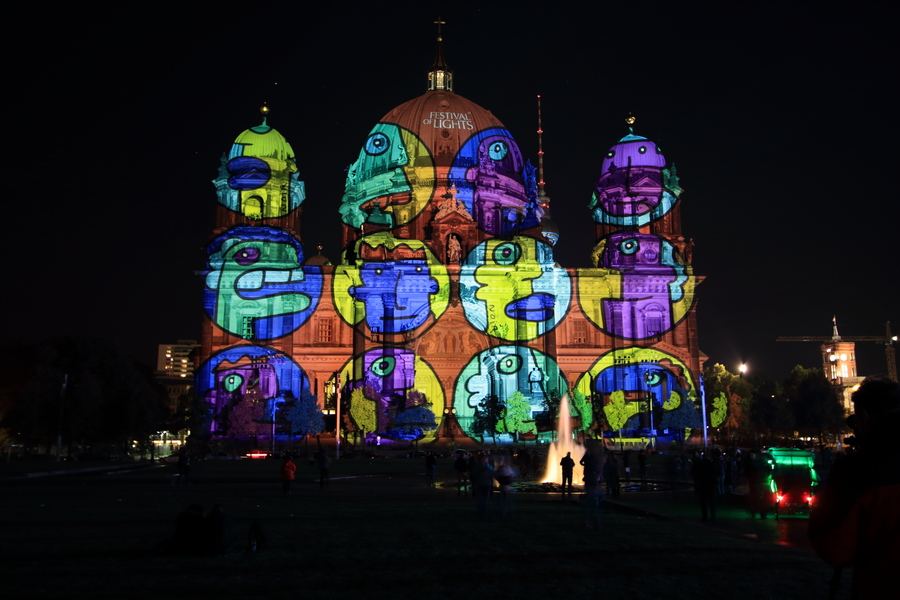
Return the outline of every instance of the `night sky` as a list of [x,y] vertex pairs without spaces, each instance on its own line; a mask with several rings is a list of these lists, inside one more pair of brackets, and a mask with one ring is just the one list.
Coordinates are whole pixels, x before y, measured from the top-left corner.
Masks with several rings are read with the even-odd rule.
[[[561,234],[555,257],[564,267],[587,267],[595,232],[587,207],[606,150],[627,133],[624,117],[636,115],[635,132],[658,143],[681,177],[683,234],[694,239],[694,272],[707,278],[698,289],[701,350],[734,371],[742,361],[781,380],[795,364],[820,367],[818,343],[775,343],[779,335],[830,335],[833,314],[843,335],[882,335],[887,320],[900,332],[898,246],[897,37],[891,5],[766,6],[726,3],[704,11],[665,5],[615,9],[605,2],[585,12],[544,3],[458,3],[442,9],[446,61],[454,72],[454,91],[493,112],[510,130],[525,155],[537,164],[536,94],[543,96],[546,187]],[[339,259],[340,205],[346,172],[374,124],[392,108],[423,93],[435,50],[435,9],[401,2],[360,11],[340,2],[316,17],[302,4],[274,2],[231,13],[220,7],[197,17],[145,5],[95,12],[81,7],[18,13],[7,27],[30,31],[29,44],[7,49],[6,128],[12,130],[5,219],[16,252],[8,256],[3,298],[10,342],[40,341],[54,334],[87,334],[112,338],[137,359],[155,365],[156,345],[199,336],[202,317],[200,277],[217,205],[213,184],[221,156],[240,132],[261,122],[257,107],[265,100],[273,110],[268,121],[292,144],[307,191],[301,235],[308,256],[320,243],[331,260]],[[860,374],[885,372],[884,348],[871,342],[857,344]]]

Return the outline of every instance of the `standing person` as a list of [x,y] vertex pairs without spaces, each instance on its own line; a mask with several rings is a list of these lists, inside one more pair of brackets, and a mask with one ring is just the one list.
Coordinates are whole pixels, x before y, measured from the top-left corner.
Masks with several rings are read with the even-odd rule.
[[848,421],[855,433],[859,451],[835,461],[825,491],[816,497],[817,505],[811,513],[809,523],[809,537],[814,549],[826,562],[839,568],[851,566],[853,570],[852,599],[879,598],[889,594],[890,589],[896,589],[896,567],[900,555],[900,450],[894,440],[900,426],[900,385],[886,378],[868,377],[851,397],[854,404],[854,413]]
[[469,467],[469,462],[466,460],[465,455],[462,451],[457,451],[457,457],[454,463],[454,468],[457,473],[458,481],[458,495],[467,495],[467,491],[469,479],[468,475]]
[[590,479],[586,478],[584,482],[584,495],[582,499],[583,516],[585,521],[585,528],[600,530],[600,519],[599,504],[602,497],[599,481],[595,478]]
[[435,487],[436,456],[433,451],[428,451],[425,456],[426,474],[426,479],[430,487]]
[[179,452],[178,465],[179,481],[178,485],[189,485],[189,476],[191,469],[191,456],[184,448]]
[[499,466],[495,472],[495,479],[497,480],[500,494],[501,510],[501,518],[505,518],[508,515],[511,490],[511,486],[513,478],[513,471],[506,458],[501,456]]
[[564,501],[568,490],[569,500],[572,496],[573,486],[573,475],[575,463],[571,456],[571,452],[567,452],[566,456],[559,462],[562,469],[562,497]]
[[607,487],[607,494],[614,496],[619,496],[619,471],[618,462],[613,452],[607,453],[607,459],[603,467],[603,478],[605,479]]
[[641,481],[644,482],[646,478],[646,462],[647,456],[645,451],[643,448],[639,451],[638,455],[639,473]]
[[290,494],[291,485],[295,478],[296,464],[291,459],[290,453],[285,453],[283,462],[280,469],[283,488],[283,494]]
[[578,463],[583,467],[583,479],[586,481],[590,479],[597,480],[599,479],[600,471],[598,467],[597,460],[592,451],[593,450],[587,449]]
[[478,457],[471,474],[474,494],[477,500],[478,512],[482,519],[488,518],[490,498],[493,488],[493,467],[489,462],[487,454],[481,453]]
[[692,469],[694,483],[695,493],[699,496],[701,512],[703,521],[707,521],[710,514],[713,521],[715,519],[715,502],[716,480],[714,465],[707,453],[695,458]]
[[321,448],[317,455],[317,462],[320,474],[320,489],[326,489],[329,485],[330,475],[329,471],[331,463],[331,460],[327,453]]

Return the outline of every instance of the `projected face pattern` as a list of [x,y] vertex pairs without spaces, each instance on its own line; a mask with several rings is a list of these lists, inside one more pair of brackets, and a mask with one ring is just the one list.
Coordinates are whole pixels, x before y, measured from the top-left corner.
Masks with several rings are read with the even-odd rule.
[[[341,369],[342,381],[349,382],[352,386],[365,385],[375,390],[382,400],[381,405],[386,406],[389,401],[398,396],[405,397],[414,390],[424,393],[431,404],[431,410],[437,414],[444,409],[444,394],[436,374],[429,364],[409,350],[400,348],[383,347],[368,351],[347,362]],[[379,432],[386,432],[391,427],[387,413],[383,411],[377,416]]]
[[567,271],[555,266],[551,246],[526,236],[516,236],[510,241],[488,240],[480,244],[470,253],[460,271],[460,294],[468,321],[473,327],[492,336],[511,341],[531,340],[553,329],[567,314],[571,297],[571,284]]
[[393,124],[379,123],[374,127],[360,152],[358,159],[349,167],[343,199],[340,211],[343,222],[355,228],[360,228],[365,221],[394,228],[413,220],[431,200],[434,190],[435,175],[434,162],[427,146],[411,131]]
[[208,269],[205,273],[204,308],[214,323],[224,330],[247,339],[262,340],[280,338],[295,330],[308,320],[318,304],[322,292],[323,278],[321,268],[314,266],[302,267],[303,251],[299,241],[287,231],[268,227],[236,227],[215,238],[208,246]]
[[685,317],[693,306],[696,281],[690,266],[685,264],[672,244],[657,235],[632,232],[620,232],[609,236],[600,242],[596,251],[599,255],[598,269],[578,270],[579,301],[582,309],[591,321],[606,333],[620,338],[633,339],[644,339],[657,336],[669,331]]
[[364,261],[361,267],[343,264],[335,268],[334,289],[334,301],[340,315],[348,324],[355,325],[364,319],[370,334],[409,334],[438,318],[446,310],[449,299],[449,279],[446,269],[423,242],[416,240],[403,240],[381,233],[363,238],[356,244],[356,252]]
[[220,412],[229,400],[238,395],[243,398],[266,403],[266,414],[271,413],[279,402],[283,402],[285,395],[289,392],[296,398],[300,398],[303,391],[309,391],[308,379],[302,369],[288,356],[271,348],[260,346],[243,345],[229,348],[211,356],[201,367],[196,379],[198,394],[213,405],[216,413]]
[[276,218],[287,215],[299,206],[305,198],[305,187],[299,176],[291,147],[277,131],[266,126],[260,126],[243,133],[233,145],[219,178],[214,182],[218,188],[219,202],[233,211],[239,212],[251,219]]
[[541,403],[548,394],[566,392],[567,384],[556,363],[553,359],[537,350],[523,346],[503,345],[486,350],[474,356],[463,369],[456,383],[453,403],[461,424],[469,423],[474,415],[475,408],[489,395],[495,395],[503,402],[516,391],[520,391],[532,406],[532,412],[542,411]]
[[602,395],[606,403],[613,392],[623,392],[626,405],[625,419],[647,409],[646,401],[649,397],[656,406],[671,411],[679,409],[695,390],[688,368],[677,357],[653,348],[626,348],[611,351],[601,356],[590,369],[578,381],[576,388],[588,397],[594,392]]
[[640,136],[628,135],[610,149],[603,163],[601,176],[595,189],[590,205],[595,222],[612,225],[641,227],[660,218],[669,212],[676,202],[681,189],[669,181],[669,173],[665,169],[665,158],[656,144]]
[[517,145],[508,131],[501,128],[491,128],[479,132],[470,137],[460,149],[451,167],[449,176],[458,190],[457,199],[461,201],[481,229],[495,235],[506,234],[517,230],[525,219],[528,196],[525,188],[523,172],[525,164]]

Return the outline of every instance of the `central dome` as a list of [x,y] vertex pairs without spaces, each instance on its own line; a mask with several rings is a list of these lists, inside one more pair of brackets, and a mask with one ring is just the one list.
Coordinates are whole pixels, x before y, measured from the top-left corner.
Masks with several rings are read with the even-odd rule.
[[489,111],[463,97],[449,91],[431,91],[398,106],[382,117],[381,122],[395,124],[416,133],[426,146],[433,149],[436,166],[450,166],[455,155],[472,133],[491,128],[504,128],[503,123]]
[[423,215],[429,219],[440,210],[443,215],[450,209],[474,221],[481,230],[491,235],[503,234],[536,225],[541,215],[536,203],[537,193],[533,167],[526,162],[511,135],[493,114],[472,102],[447,90],[432,90],[391,110],[374,127],[363,145],[357,160],[349,167],[345,191],[340,211],[345,224],[360,230],[365,223],[392,229],[405,225]]

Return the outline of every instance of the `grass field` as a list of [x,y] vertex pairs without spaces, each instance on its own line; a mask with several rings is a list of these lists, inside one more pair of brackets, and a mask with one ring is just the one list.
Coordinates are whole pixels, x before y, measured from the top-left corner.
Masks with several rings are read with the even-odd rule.
[[[512,514],[502,521],[495,511],[487,521],[478,518],[473,497],[461,497],[449,483],[455,479],[450,458],[438,461],[438,487],[426,486],[423,460],[394,459],[339,461],[334,464],[330,489],[319,490],[315,467],[298,461],[298,481],[291,496],[282,495],[277,461],[207,461],[195,463],[192,486],[173,486],[174,466],[156,467],[124,473],[6,481],[0,485],[0,559],[2,598],[284,598],[311,597],[398,598],[477,597],[510,598],[682,598],[751,599],[824,597],[831,570],[808,552],[743,539],[681,521],[650,517],[607,505],[602,506],[602,531],[586,530],[579,506],[546,494],[514,493]],[[175,516],[194,501],[207,509],[220,503],[234,519],[241,540],[254,520],[263,524],[269,543],[265,551],[217,557],[161,556],[154,552],[159,543],[173,534]]]

